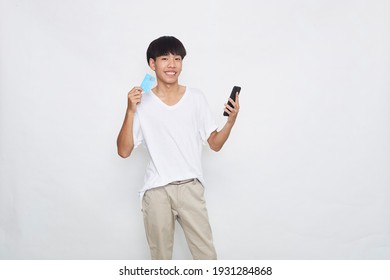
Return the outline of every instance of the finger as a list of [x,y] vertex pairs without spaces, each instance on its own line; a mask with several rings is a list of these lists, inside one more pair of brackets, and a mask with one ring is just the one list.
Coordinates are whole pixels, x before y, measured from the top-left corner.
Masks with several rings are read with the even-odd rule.
[[134,99],[136,100],[132,100],[131,103],[132,104],[138,105],[141,101],[141,99]]
[[135,87],[134,89],[136,92],[141,94],[144,90],[140,87]]
[[232,111],[228,110],[225,106],[224,111],[225,112],[229,115],[227,116],[230,116],[231,112]]
[[233,113],[238,114],[239,110],[240,109],[238,104],[236,102],[232,102],[231,107],[229,104],[225,104],[225,105],[229,110],[235,112]]
[[231,98],[230,101],[235,109],[239,110],[240,106],[239,105],[239,100],[238,95],[236,95],[236,99],[234,102]]
[[139,98],[143,95],[141,93],[137,92],[136,93],[130,94],[130,98]]
[[130,96],[130,100],[133,102],[140,102],[142,97],[141,95],[136,95],[138,96]]
[[129,92],[128,97],[131,98],[136,97],[140,97],[142,96],[142,92],[141,92],[137,90],[135,91],[133,91]]
[[136,99],[141,99],[142,97],[142,93],[138,91],[134,91],[136,92],[129,92],[128,97],[129,100],[132,101]]
[[225,109],[229,110],[230,112],[235,111],[235,108],[230,106],[229,104],[225,104]]
[[140,91],[144,91],[143,90],[141,87],[137,86],[135,86],[135,88],[134,86],[132,90]]
[[236,102],[239,107],[239,94],[240,93],[236,92],[235,104]]
[[137,93],[133,94],[130,94],[129,97],[131,99],[139,99],[143,96],[141,95],[143,94]]
[[239,106],[237,102],[230,98],[229,99],[229,100],[232,105],[235,109],[239,109]]
[[236,103],[232,98],[229,98],[229,102],[234,106]]
[[142,93],[142,91],[143,91],[141,87],[135,87],[128,92],[130,93]]
[[226,107],[224,111],[227,113],[229,119],[235,119],[237,116],[238,115],[237,112],[228,110]]

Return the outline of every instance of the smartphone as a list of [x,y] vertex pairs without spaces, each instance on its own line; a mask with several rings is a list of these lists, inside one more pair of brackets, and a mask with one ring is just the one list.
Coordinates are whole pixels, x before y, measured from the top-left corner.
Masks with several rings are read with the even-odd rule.
[[[241,90],[241,87],[237,86],[234,86],[230,95],[230,98],[234,100],[235,102],[236,94],[237,93],[239,94]],[[228,113],[227,114],[224,110],[223,115],[225,116],[229,116]],[[231,106],[233,106],[230,101],[228,101],[228,105]]]

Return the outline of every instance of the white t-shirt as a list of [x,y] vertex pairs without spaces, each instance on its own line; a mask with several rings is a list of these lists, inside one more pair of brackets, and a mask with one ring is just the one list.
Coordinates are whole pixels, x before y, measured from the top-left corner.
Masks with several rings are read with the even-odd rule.
[[133,130],[133,136],[135,148],[141,144],[147,148],[150,156],[150,161],[146,169],[143,188],[140,191],[141,199],[146,190],[157,187],[163,186],[174,181],[196,178],[203,182],[203,176],[201,160],[202,148],[204,144],[207,144],[207,140],[211,133],[217,129],[216,123],[205,97],[201,91],[187,87],[184,94],[178,103],[172,106],[167,105],[162,101],[152,92],[144,93],[141,102],[138,106],[134,119]]

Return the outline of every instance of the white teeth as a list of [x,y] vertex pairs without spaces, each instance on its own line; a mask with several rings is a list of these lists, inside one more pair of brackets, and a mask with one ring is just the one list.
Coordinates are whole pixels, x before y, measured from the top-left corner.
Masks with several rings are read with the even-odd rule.
[[177,73],[173,72],[166,72],[166,74],[171,75],[175,75]]

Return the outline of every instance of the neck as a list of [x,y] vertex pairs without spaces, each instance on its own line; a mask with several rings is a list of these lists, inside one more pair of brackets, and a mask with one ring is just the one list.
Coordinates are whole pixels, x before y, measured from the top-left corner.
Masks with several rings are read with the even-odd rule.
[[159,95],[177,95],[180,91],[181,87],[178,83],[172,84],[170,84],[158,83],[156,87],[154,92]]

